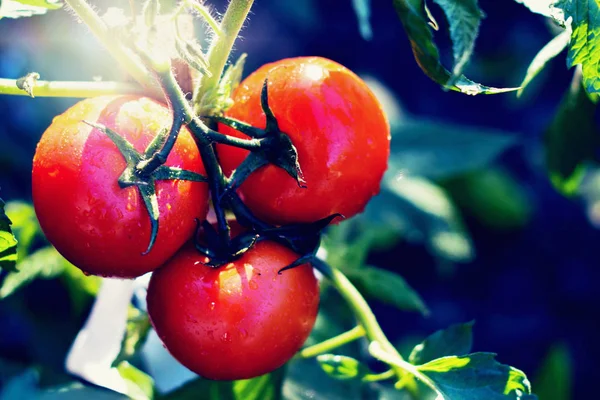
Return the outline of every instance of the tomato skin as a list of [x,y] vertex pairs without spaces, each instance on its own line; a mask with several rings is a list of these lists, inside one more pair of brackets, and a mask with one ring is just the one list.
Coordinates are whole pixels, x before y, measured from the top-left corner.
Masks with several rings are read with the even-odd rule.
[[264,241],[258,243],[239,259],[218,269],[214,269],[201,264],[207,260],[192,247],[185,247],[164,266],[153,273],[147,293],[148,311],[154,328],[171,354],[188,368],[205,378],[217,380],[247,379],[267,373],[283,365],[298,351],[310,333],[318,313],[319,287],[311,266],[306,264],[278,274],[279,270],[294,261],[299,256],[287,248],[274,242]]
[[[297,57],[278,61],[261,67],[242,82],[233,95],[234,105],[226,112],[226,116],[240,120],[260,128],[265,128],[265,116],[260,107],[260,95],[264,80],[268,78],[269,105],[278,121],[279,128],[290,137],[298,152],[298,157],[307,185],[306,189],[299,188],[295,181],[283,170],[272,165],[261,168],[243,183],[239,191],[248,207],[261,219],[276,224],[312,222],[338,212],[348,218],[362,211],[370,198],[379,192],[381,178],[387,167],[390,145],[390,127],[381,105],[372,92],[358,76],[338,63],[319,57]],[[220,144],[217,148],[224,171],[228,176],[243,160],[249,151]],[[246,138],[242,133],[220,124],[219,131],[230,136]]]
[[[160,214],[158,235],[155,245],[147,255],[141,255],[148,247],[151,230],[149,216],[138,189],[133,186],[121,189],[117,181],[126,166],[124,158],[106,134],[85,124],[82,120],[104,124],[126,138],[141,153],[161,128],[171,124],[171,113],[165,106],[151,99],[134,96],[104,96],[83,100],[55,118],[40,140],[33,162],[32,185],[34,206],[42,229],[49,240],[65,258],[86,273],[109,277],[132,278],[156,269],[175,253],[195,233],[195,218],[204,219],[208,209],[208,188],[206,183],[174,180],[170,181],[155,181]],[[184,127],[165,164],[204,174],[205,170],[191,134]]]

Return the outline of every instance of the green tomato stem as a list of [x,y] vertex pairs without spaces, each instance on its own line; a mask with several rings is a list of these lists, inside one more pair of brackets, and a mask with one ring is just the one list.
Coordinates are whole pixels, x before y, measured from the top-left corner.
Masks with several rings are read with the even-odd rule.
[[262,143],[260,139],[243,139],[225,135],[217,132],[213,130],[210,130],[206,133],[212,142],[233,146],[251,151],[256,150],[260,148]]
[[139,60],[134,55],[134,54],[111,36],[105,23],[85,0],[64,0],[70,7],[87,26],[100,42],[107,50],[135,80],[139,82],[142,86],[146,87],[150,90],[157,90],[152,85],[151,75]]
[[[40,81],[36,81],[33,91],[34,97],[57,97],[88,98],[102,95],[125,94],[143,94],[142,88],[137,85],[110,81],[102,82],[97,82],[91,81],[87,82],[67,81]],[[10,95],[29,96],[27,92],[17,87],[17,80],[0,78],[0,94]]]
[[177,83],[172,71],[170,70],[159,72],[157,75],[162,88],[174,111],[180,115],[182,119],[188,126],[198,141],[198,148],[207,174],[211,197],[217,220],[220,235],[224,245],[228,247],[230,240],[230,230],[227,221],[224,208],[220,205],[227,184],[227,180],[217,159],[211,138],[209,134],[211,131],[194,113],[181,88]]
[[396,375],[395,371],[392,369],[389,370],[378,374],[369,374],[363,377],[362,381],[365,382],[376,382],[391,379],[395,377]]
[[[418,366],[413,365],[406,361],[398,354],[391,353],[382,346],[380,342],[372,342],[369,346],[369,353],[375,358],[391,366],[404,371],[417,378],[434,391],[437,392],[436,384],[427,376],[420,371]],[[398,383],[403,383],[414,393],[415,388],[413,386],[415,386],[405,379],[401,379]]]
[[186,0],[182,5],[184,4],[189,7],[193,8],[194,10],[198,12],[203,19],[210,27],[216,35],[220,37],[223,33],[219,24],[212,16],[205,6],[195,1],[190,0]]
[[352,329],[339,335],[303,349],[299,353],[300,357],[309,358],[317,356],[335,349],[365,336],[366,333],[362,325],[358,325]]
[[[174,146],[182,126],[191,120],[191,116],[185,112],[184,108],[178,106],[173,108],[173,122],[164,144],[161,149],[154,154],[147,160],[143,161],[136,167],[140,174],[149,174],[161,165],[165,163],[169,154]],[[172,103],[174,100],[179,104],[187,104],[183,93],[170,69],[165,69],[157,71],[157,77],[165,93],[165,95]]]
[[203,95],[216,91],[223,71],[232,49],[234,43],[253,3],[253,0],[231,0],[226,12],[220,24],[220,34],[210,45],[207,56],[210,74],[203,75],[194,95],[195,113],[197,114],[205,105],[200,103],[205,99],[210,102],[210,96]]
[[364,328],[366,337],[370,342],[370,347],[374,344],[395,360],[399,360],[400,364],[396,363],[390,365],[400,380],[404,377],[406,369],[402,367],[403,363],[408,364],[389,341],[379,324],[376,318],[365,299],[358,290],[343,273],[336,268],[330,266],[317,258],[313,262],[321,271],[325,272],[330,281],[351,308],[360,325]]

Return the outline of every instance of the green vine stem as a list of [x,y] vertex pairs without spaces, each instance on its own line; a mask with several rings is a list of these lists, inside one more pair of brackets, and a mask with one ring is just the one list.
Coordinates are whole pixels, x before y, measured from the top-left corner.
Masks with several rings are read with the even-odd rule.
[[216,92],[222,73],[229,57],[234,43],[239,33],[253,3],[253,0],[231,0],[226,12],[220,24],[220,35],[216,37],[209,48],[207,56],[210,74],[203,75],[194,95],[193,100],[195,107],[194,111],[197,115],[203,107],[202,101],[210,101],[209,96],[204,95]]
[[391,368],[390,370],[383,372],[379,374],[369,374],[365,376],[362,380],[365,382],[376,382],[380,381],[394,378],[396,374]]
[[299,356],[303,358],[311,358],[330,351],[356,340],[365,336],[366,333],[362,325],[358,325],[352,329],[339,335],[314,345],[305,348],[300,351]]
[[[33,91],[34,97],[61,97],[84,98],[93,97],[102,95],[125,94],[143,94],[142,88],[137,85],[125,83],[108,81],[104,82],[101,81],[97,82],[91,81],[87,82],[65,81],[41,81],[36,81]],[[21,89],[17,85],[17,80],[0,78],[0,94],[7,95],[11,95],[30,96],[27,92]]]
[[330,266],[316,257],[313,262],[313,265],[327,276],[333,285],[351,308],[360,325],[364,328],[366,336],[370,343],[370,347],[374,345],[396,362],[391,365],[399,379],[405,378],[406,372],[412,373],[405,365],[413,366],[406,362],[393,345],[389,341],[387,337],[381,328],[376,318],[365,299],[358,290],[342,272],[335,268]]
[[220,235],[226,247],[228,247],[230,239],[230,230],[226,218],[225,211],[221,206],[221,200],[225,189],[227,185],[227,180],[218,162],[213,145],[213,141],[210,136],[219,134],[209,128],[195,115],[182,90],[175,78],[171,69],[165,69],[167,70],[157,71],[157,76],[167,98],[172,107],[181,117],[184,123],[186,123],[198,141],[198,147],[206,172],[210,189],[211,197],[215,211]]
[[211,28],[216,35],[221,37],[222,33],[219,23],[215,20],[207,9],[204,5],[192,0],[186,0],[180,5],[184,6],[184,5],[192,8],[196,11]]
[[64,0],[83,22],[87,25],[90,30],[107,50],[135,80],[152,92],[156,96],[158,90],[152,83],[152,76],[139,60],[135,57],[133,53],[113,38],[109,33],[107,26],[90,5],[84,0]]

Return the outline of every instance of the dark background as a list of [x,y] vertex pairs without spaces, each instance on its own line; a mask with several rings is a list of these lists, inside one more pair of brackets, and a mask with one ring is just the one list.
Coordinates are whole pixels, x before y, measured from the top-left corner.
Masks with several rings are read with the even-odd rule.
[[[438,262],[422,245],[403,242],[391,250],[372,255],[372,263],[398,270],[421,295],[432,311],[428,318],[400,312],[379,304],[376,309],[384,327],[393,337],[422,336],[453,323],[475,320],[475,350],[496,352],[500,361],[523,370],[533,379],[552,345],[566,344],[572,360],[576,400],[594,398],[594,378],[600,377],[596,359],[600,358],[596,322],[600,317],[597,294],[598,273],[596,252],[600,234],[589,222],[582,200],[564,198],[550,185],[543,164],[543,132],[550,122],[573,73],[566,68],[564,52],[536,79],[524,97],[518,100],[513,93],[475,97],[445,91],[427,78],[414,61],[410,46],[390,0],[372,0],[373,40],[362,40],[350,0],[307,0],[301,1],[257,0],[235,53],[248,52],[246,74],[267,62],[300,55],[317,55],[334,59],[359,74],[375,77],[395,95],[404,114],[466,126],[493,128],[519,136],[519,145],[504,153],[497,162],[520,186],[533,213],[524,227],[506,230],[492,229],[464,211],[465,221],[477,253],[474,261],[458,265],[450,275],[438,273]],[[0,77],[17,78],[34,69],[48,80],[87,80],[98,74],[109,80],[120,77],[108,55],[96,45],[92,37],[66,13],[57,12],[50,16],[0,21]],[[511,87],[519,85],[532,58],[552,36],[550,24],[541,16],[532,13],[519,4],[509,1],[480,0],[480,6],[486,14],[472,61],[466,71],[467,77],[490,86]],[[77,100],[0,96],[0,196],[5,200],[30,199],[30,168],[36,142],[53,117]],[[19,318],[0,302],[0,357],[18,358],[34,327],[19,325]],[[451,62],[451,47],[442,15],[434,8],[442,29],[436,36],[444,61]],[[43,283],[43,297],[54,288],[50,283]],[[210,1],[219,10],[224,10],[224,1]],[[60,309],[60,299],[49,302]]]

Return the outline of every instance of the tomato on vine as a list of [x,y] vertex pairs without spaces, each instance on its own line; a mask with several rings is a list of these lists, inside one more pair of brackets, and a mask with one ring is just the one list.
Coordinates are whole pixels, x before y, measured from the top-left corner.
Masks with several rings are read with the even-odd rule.
[[308,263],[280,273],[281,269],[295,261],[299,256],[280,244],[266,240],[257,243],[239,258],[219,268],[212,268],[205,265],[209,258],[199,254],[193,246],[183,248],[164,266],[153,273],[147,293],[148,310],[153,326],[166,347],[174,357],[191,370],[206,378],[220,380],[247,379],[267,373],[283,365],[298,351],[308,336],[315,322],[319,301],[319,288],[312,267]]
[[[226,116],[260,128],[266,128],[265,114],[261,107],[261,89],[266,78],[268,85],[268,100],[280,130],[289,136],[297,151],[299,164],[303,172],[307,188],[300,188],[286,171],[273,165],[264,166],[253,173],[241,184],[239,191],[248,207],[262,220],[280,225],[292,223],[309,223],[339,212],[347,218],[362,211],[370,198],[379,192],[381,178],[387,167],[390,145],[390,127],[381,105],[367,85],[354,73],[336,62],[320,57],[301,57],[281,60],[261,67],[242,82],[233,95],[234,105],[226,112]],[[239,166],[248,154],[247,150],[219,144],[217,148],[223,171],[229,175]],[[227,135],[243,138],[247,136],[221,123],[218,130]]]
[[[171,126],[172,114],[165,106],[151,99],[137,96],[104,96],[82,100],[56,118],[43,135],[37,147],[33,163],[32,187],[34,207],[42,229],[49,240],[64,257],[86,273],[111,277],[129,278],[139,276],[157,268],[169,258],[193,235],[196,225],[195,218],[204,219],[208,209],[208,188],[205,183],[178,179],[165,179],[154,182],[157,210],[160,215],[156,240],[148,252],[152,229],[148,208],[136,186],[120,187],[119,180],[126,167],[124,155],[106,133],[83,122],[83,120],[103,125],[117,133],[139,152],[144,152],[160,130]],[[191,134],[183,127],[165,165],[199,174],[206,172]]]

